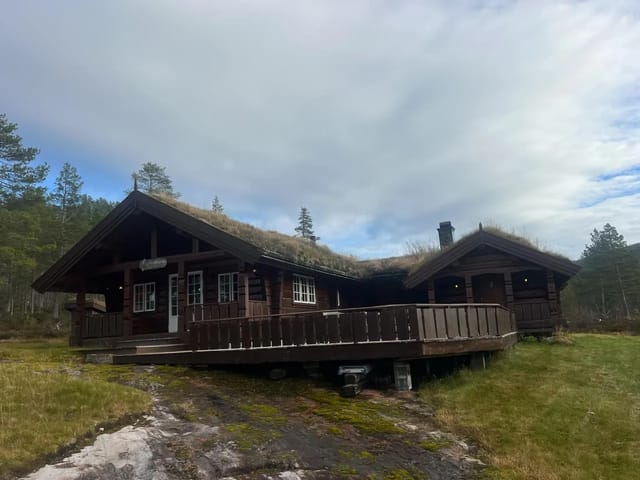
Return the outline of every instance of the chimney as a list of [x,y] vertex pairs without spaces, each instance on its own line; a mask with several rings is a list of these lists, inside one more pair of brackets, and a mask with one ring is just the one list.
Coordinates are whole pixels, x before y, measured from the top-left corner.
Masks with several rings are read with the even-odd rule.
[[453,233],[455,230],[450,221],[440,222],[438,230],[441,250],[445,248],[453,243]]

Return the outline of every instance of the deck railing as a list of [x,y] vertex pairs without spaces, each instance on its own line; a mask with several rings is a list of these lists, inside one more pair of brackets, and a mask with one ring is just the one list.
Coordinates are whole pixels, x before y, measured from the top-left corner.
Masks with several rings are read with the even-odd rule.
[[193,350],[216,349],[239,349],[312,345],[369,343],[376,342],[441,341],[461,340],[473,338],[498,337],[516,331],[512,312],[500,305],[494,304],[408,304],[322,311],[316,311],[247,317],[196,320],[189,324],[191,346]]
[[523,331],[544,328],[551,328],[555,326],[556,322],[552,311],[548,302],[545,300],[543,301],[514,303],[513,308],[518,329]]
[[123,335],[123,327],[122,312],[111,312],[109,313],[96,313],[86,314],[81,317],[81,326],[80,333],[82,339],[89,338],[118,337]]
[[[238,302],[218,303],[212,303],[196,305],[190,305],[185,307],[185,314],[186,322],[232,318],[238,318],[240,315],[240,306]],[[263,316],[268,314],[267,303],[264,301],[256,301],[250,300],[248,303],[249,310],[247,316],[250,317]]]

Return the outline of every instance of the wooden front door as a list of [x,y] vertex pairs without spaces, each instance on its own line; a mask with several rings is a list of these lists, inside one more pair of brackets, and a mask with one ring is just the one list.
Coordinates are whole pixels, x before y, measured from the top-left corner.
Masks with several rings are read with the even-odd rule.
[[472,280],[473,290],[474,302],[479,303],[495,303],[505,305],[506,303],[506,298],[504,284],[504,274],[484,274],[482,275],[474,276]]
[[178,331],[178,274],[169,274],[168,303],[168,332],[173,333]]

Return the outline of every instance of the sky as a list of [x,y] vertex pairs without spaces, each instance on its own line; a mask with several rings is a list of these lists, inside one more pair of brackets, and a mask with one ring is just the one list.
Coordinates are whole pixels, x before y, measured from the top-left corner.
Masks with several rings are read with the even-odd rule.
[[4,1],[0,18],[0,111],[18,125],[24,144],[40,148],[39,160],[51,165],[50,183],[66,161],[78,169],[88,194],[120,201],[131,184],[131,173],[148,161],[164,166],[182,200],[206,209],[217,194],[228,215],[264,228],[293,234],[301,206],[309,208],[319,240],[337,251],[368,259],[403,254],[411,241],[436,245],[438,223],[450,219],[458,237],[477,228],[480,221],[529,238],[541,247],[578,258],[592,230],[611,222],[630,244],[640,239],[640,1],[481,1],[390,1],[112,0]]

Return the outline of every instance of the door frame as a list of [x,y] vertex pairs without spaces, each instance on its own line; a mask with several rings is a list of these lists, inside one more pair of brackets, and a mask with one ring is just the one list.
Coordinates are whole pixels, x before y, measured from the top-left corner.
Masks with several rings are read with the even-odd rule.
[[[178,333],[178,310],[179,306],[178,299],[178,273],[168,274],[168,333]],[[175,305],[173,301],[174,297],[173,295],[172,288],[175,288]],[[172,315],[172,309],[173,311],[175,307],[175,315]],[[175,279],[175,283],[176,284],[172,285],[172,280]]]

